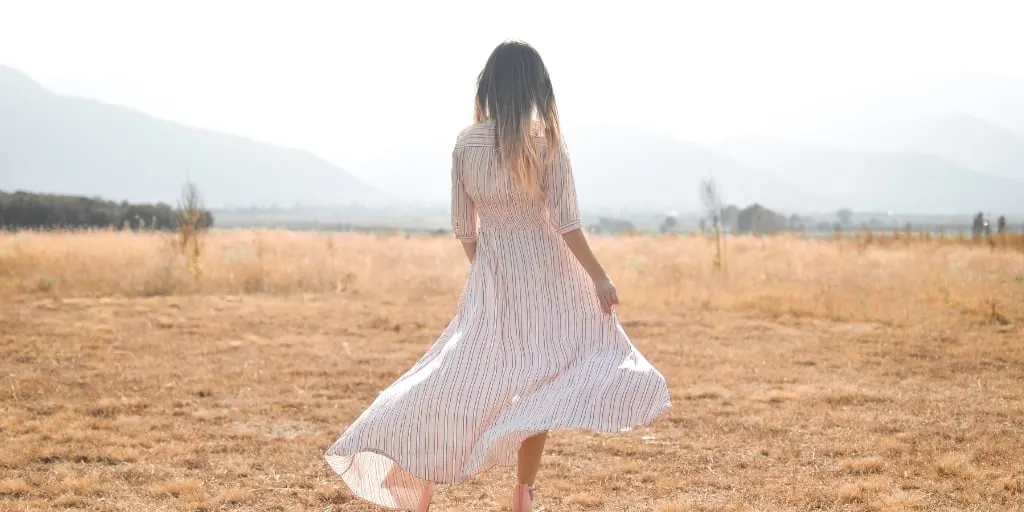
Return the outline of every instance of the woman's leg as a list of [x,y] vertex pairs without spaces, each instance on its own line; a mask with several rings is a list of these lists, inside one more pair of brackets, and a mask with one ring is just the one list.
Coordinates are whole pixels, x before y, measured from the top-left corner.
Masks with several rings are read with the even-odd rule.
[[547,432],[543,432],[530,437],[523,441],[518,453],[518,483],[533,487],[540,466],[540,462],[547,436]]

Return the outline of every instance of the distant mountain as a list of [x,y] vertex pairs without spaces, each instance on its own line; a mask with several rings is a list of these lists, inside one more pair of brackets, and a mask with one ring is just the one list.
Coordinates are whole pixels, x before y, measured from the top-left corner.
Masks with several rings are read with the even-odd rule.
[[792,180],[803,191],[816,194],[824,201],[817,209],[849,208],[859,211],[893,211],[899,213],[941,214],[954,213],[969,214],[980,211],[996,213],[1021,213],[1024,209],[1024,181],[989,175],[949,162],[936,156],[917,153],[852,150],[765,139],[731,139],[716,145],[720,151],[751,167]]
[[1020,137],[1024,137],[1024,81],[1011,77],[974,73],[968,73],[944,78],[933,82],[915,93],[915,104],[938,114],[956,114],[969,116],[981,119],[1002,127]]
[[789,134],[787,138],[817,145],[841,147],[858,150],[920,153],[936,156],[955,164],[988,174],[1024,181],[1024,137],[984,119],[962,114],[939,114],[925,110],[915,110],[906,106],[901,109],[894,106],[885,109],[877,107],[865,108],[856,113],[833,117]]
[[975,117],[959,115],[933,115],[904,119],[879,119],[874,122],[850,125],[842,141],[852,146],[873,150],[913,152],[934,155],[956,164],[989,174],[1020,180],[1024,180],[1024,138],[991,123]]
[[906,85],[902,92],[893,91],[877,96],[855,97],[825,106],[803,122],[776,133],[776,137],[822,146],[833,146],[859,150],[921,153],[936,156],[955,164],[988,174],[1024,181],[1024,83],[1014,78],[977,74],[961,74],[928,79]]
[[742,205],[758,202],[775,209],[790,211],[817,200],[813,192],[802,192],[785,178],[749,167],[707,146],[662,135],[610,126],[585,126],[566,131],[566,143],[572,157],[581,204],[590,204],[594,207],[637,207],[691,211],[701,209],[699,190],[701,180],[710,176],[717,181],[723,202]]
[[371,185],[386,192],[389,196],[406,204],[415,204],[421,206],[449,207],[451,193],[450,176],[453,149],[457,134],[453,133],[446,141],[439,140],[427,141],[410,138],[399,146],[389,148],[373,157],[352,163],[364,180]]
[[920,118],[941,119],[976,118],[1024,139],[1024,81],[1009,77],[980,74],[959,74],[947,76],[921,78],[914,82],[895,86],[884,93],[849,96],[842,101],[819,105],[818,109],[796,124],[799,129],[787,129],[777,136],[802,139],[820,130],[831,131],[836,127],[843,127],[849,124],[875,124],[881,121],[904,121]]
[[275,146],[232,135],[197,129],[151,117],[138,111],[97,102],[53,94],[19,71],[0,66],[0,190],[16,190],[94,196],[118,200],[174,202],[187,176],[198,185],[209,206],[248,205],[336,204],[378,200],[380,194],[342,169],[306,151]]

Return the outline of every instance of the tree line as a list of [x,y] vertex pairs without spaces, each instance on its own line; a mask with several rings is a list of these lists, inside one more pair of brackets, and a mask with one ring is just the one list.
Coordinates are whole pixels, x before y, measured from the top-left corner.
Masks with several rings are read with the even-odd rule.
[[[0,229],[12,230],[23,229],[60,229],[93,228],[176,230],[181,222],[181,215],[177,209],[166,203],[142,204],[109,201],[98,198],[53,194],[45,194],[17,191],[12,193],[0,191]],[[198,227],[205,228],[213,227],[213,214],[204,208],[199,215]]]

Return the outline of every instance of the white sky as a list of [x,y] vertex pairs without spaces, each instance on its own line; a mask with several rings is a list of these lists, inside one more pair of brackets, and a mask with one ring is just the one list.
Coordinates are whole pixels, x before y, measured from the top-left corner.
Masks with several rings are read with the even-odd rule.
[[20,69],[54,90],[89,95],[197,126],[233,132],[276,143],[307,148],[344,166],[395,145],[454,141],[454,134],[470,120],[474,79],[494,45],[507,38],[521,38],[536,46],[549,65],[565,123],[602,122],[651,129],[699,140],[744,133],[770,133],[775,124],[853,95],[908,82],[927,74],[986,72],[1024,78],[1023,2],[947,1],[659,1],[600,2],[533,0],[510,2],[417,0],[310,1],[148,0],[0,0],[0,64]]

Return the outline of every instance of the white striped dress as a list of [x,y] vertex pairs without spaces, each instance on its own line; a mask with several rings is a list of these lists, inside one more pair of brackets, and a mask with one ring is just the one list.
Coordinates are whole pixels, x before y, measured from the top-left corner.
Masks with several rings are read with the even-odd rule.
[[[586,429],[613,434],[648,424],[671,407],[665,379],[631,343],[615,316],[603,314],[591,281],[559,235],[582,227],[568,154],[560,147],[552,170],[541,177],[544,197],[530,198],[520,191],[509,171],[498,166],[492,125],[487,121],[461,132],[453,152],[452,181],[452,222],[457,239],[478,241],[477,251],[451,323],[415,365],[380,394],[327,451],[326,460],[358,497],[388,508],[414,509],[426,481],[453,485],[492,465],[514,466],[520,442],[536,433],[558,429]],[[542,152],[547,150],[543,138],[536,138]]]

